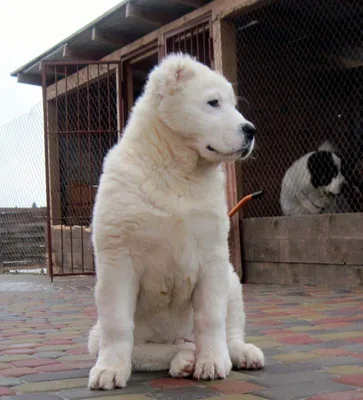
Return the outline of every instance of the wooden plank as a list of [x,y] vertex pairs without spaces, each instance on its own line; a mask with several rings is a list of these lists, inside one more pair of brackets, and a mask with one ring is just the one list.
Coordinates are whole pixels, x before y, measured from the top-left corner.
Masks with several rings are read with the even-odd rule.
[[63,49],[63,51],[62,55],[63,59],[74,60],[80,60],[78,61],[87,60],[92,60],[93,58],[91,55],[91,53],[81,52],[72,46],[68,44],[66,44]]
[[221,0],[217,0],[212,3],[213,17],[220,19],[228,17],[232,17],[236,14],[240,14],[242,10],[243,12],[262,7],[270,3],[276,2],[278,0]]
[[363,265],[353,265],[345,266],[334,264],[311,264],[297,263],[293,264],[289,263],[275,263],[245,262],[247,281],[249,283],[283,285],[310,285],[325,286],[343,288],[355,287],[360,288],[363,286]]
[[243,220],[244,237],[246,241],[253,241],[261,239],[302,239],[319,237],[320,238],[339,238],[343,239],[358,238],[363,238],[363,213],[344,213],[346,214],[320,215],[307,215],[287,217],[248,218]]
[[172,2],[186,5],[190,7],[198,8],[203,6],[204,2],[204,0],[169,0],[169,2]]
[[244,244],[245,251],[243,259],[247,261],[262,262],[273,262],[321,264],[358,265],[363,265],[363,238],[358,239],[354,238],[345,239],[339,238],[327,238],[313,237],[304,239],[262,239],[250,241],[245,239]]
[[133,19],[137,20],[142,24],[147,24],[151,25],[155,27],[159,27],[166,23],[165,16],[164,18],[162,14],[149,11],[143,7],[138,6],[133,3],[126,3],[125,19]]
[[93,41],[109,44],[123,46],[125,43],[125,39],[119,35],[116,35],[105,30],[103,30],[97,27],[93,27],[91,33],[92,42]]

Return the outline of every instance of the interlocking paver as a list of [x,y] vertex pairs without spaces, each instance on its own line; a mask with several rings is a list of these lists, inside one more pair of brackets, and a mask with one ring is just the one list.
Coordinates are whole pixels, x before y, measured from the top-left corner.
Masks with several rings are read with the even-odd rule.
[[333,382],[328,380],[324,380],[320,381],[310,382],[308,384],[304,383],[293,385],[282,386],[266,389],[256,393],[270,400],[288,400],[303,399],[312,395],[322,393],[342,391],[351,389],[351,387],[338,383]]
[[60,396],[50,393],[34,393],[36,394],[31,394],[17,395],[6,397],[2,397],[1,400],[62,400]]
[[0,387],[9,387],[18,385],[22,382],[19,379],[15,378],[0,378]]
[[322,395],[313,396],[306,400],[363,400],[363,392],[353,391],[347,391],[345,392],[340,392],[330,393]]
[[12,395],[14,392],[8,387],[1,387],[0,385],[0,396],[5,396]]
[[62,357],[64,357],[66,353],[65,352],[53,351],[49,351],[45,352],[37,352],[35,353],[35,357],[40,358],[52,358],[56,359]]
[[361,388],[363,388],[363,374],[361,373],[354,373],[350,374],[347,374],[333,380],[336,382],[342,383],[353,386]]
[[96,360],[87,353],[87,333],[97,318],[93,294],[94,279],[89,277],[59,278],[52,285],[46,277],[2,276],[0,283],[1,300],[0,309],[0,392],[5,400],[76,400],[80,399],[117,400],[144,400],[148,399],[171,400],[207,399],[280,400],[306,399],[313,400],[363,400],[363,339],[360,335],[363,329],[363,290],[338,290],[323,288],[304,288],[251,285],[244,285],[244,295],[247,318],[247,338],[264,350],[266,358],[266,368],[260,371],[233,371],[226,381],[211,381],[179,380],[168,377],[167,371],[134,373],[126,388],[108,392],[87,390],[87,380],[90,368]]
[[25,393],[48,392],[57,392],[66,389],[83,387],[87,387],[87,378],[76,378],[74,379],[67,379],[51,381],[41,382],[26,383],[15,387],[14,390],[18,393]]

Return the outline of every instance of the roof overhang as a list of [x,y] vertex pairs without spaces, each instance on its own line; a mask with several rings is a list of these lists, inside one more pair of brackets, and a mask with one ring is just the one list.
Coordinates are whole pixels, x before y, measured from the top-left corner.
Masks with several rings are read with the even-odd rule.
[[12,77],[17,77],[18,82],[35,85],[42,85],[41,70],[41,61],[73,61],[98,60],[155,30],[210,2],[212,0],[123,0],[116,6],[101,16],[48,50],[11,73]]

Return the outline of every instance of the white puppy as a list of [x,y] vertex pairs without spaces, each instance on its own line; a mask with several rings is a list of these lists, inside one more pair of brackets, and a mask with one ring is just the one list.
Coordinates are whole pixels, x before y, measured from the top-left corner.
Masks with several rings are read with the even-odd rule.
[[338,209],[336,200],[342,189],[345,179],[341,172],[341,160],[335,153],[334,147],[329,142],[325,142],[319,147],[318,151],[311,152],[306,154],[293,163],[286,172],[282,182],[280,197],[280,203],[283,215],[319,214],[320,213],[336,213]]
[[136,103],[121,141],[106,156],[93,216],[93,240],[96,260],[97,278],[95,294],[99,317],[97,323],[90,332],[89,347],[91,354],[99,354],[96,364],[90,373],[89,387],[93,389],[109,389],[126,386],[132,370],[159,370],[168,369],[173,377],[184,377],[191,375],[198,379],[226,378],[233,365],[239,368],[261,368],[264,363],[263,353],[255,345],[244,343],[244,328],[245,320],[240,282],[229,261],[228,239],[229,225],[225,194],[225,178],[220,163],[247,157],[253,148],[255,128],[235,109],[236,101],[231,84],[223,77],[185,55],[171,55],[151,72],[143,94]]

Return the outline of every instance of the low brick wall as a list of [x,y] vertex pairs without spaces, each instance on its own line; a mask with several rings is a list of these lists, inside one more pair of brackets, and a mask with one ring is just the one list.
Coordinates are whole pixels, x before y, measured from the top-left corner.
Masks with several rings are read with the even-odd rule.
[[53,270],[55,274],[62,273],[80,273],[85,272],[89,273],[95,271],[93,249],[91,238],[91,228],[87,227],[75,226],[56,225],[52,227]]

